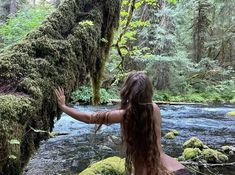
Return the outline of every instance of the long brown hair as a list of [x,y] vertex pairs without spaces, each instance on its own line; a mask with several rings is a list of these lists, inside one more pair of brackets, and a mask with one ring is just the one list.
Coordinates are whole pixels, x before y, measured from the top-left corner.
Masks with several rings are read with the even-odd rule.
[[122,139],[125,146],[126,159],[125,163],[126,173],[129,175],[133,172],[133,165],[135,169],[135,165],[136,161],[141,161],[146,169],[148,175],[156,175],[163,174],[163,166],[161,165],[159,149],[157,143],[157,137],[155,129],[155,124],[153,114],[152,96],[153,94],[152,85],[149,79],[145,73],[141,72],[131,72],[126,79],[124,83],[120,93],[121,99],[121,109],[125,109],[124,118],[122,125]]

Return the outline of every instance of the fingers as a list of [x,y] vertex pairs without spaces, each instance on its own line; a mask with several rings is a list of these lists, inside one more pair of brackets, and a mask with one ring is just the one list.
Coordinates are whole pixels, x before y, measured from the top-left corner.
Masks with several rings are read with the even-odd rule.
[[54,92],[58,99],[59,95],[59,91],[56,89],[54,89]]
[[60,87],[56,88],[58,89],[54,89],[54,92],[57,97],[57,98],[64,95],[64,89]]
[[59,89],[59,93],[60,95],[64,95],[64,89],[60,87],[57,89]]

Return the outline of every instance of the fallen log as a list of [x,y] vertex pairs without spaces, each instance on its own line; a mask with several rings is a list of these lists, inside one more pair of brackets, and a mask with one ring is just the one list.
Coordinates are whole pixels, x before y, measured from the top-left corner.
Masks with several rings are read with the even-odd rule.
[[[209,104],[203,103],[199,103],[185,102],[177,102],[163,101],[152,101],[155,103],[161,105],[165,104],[168,105],[166,104],[173,105],[207,105]],[[110,102],[115,103],[119,103],[122,101],[119,99],[110,99]]]
[[[53,91],[55,87],[62,86],[66,91],[66,95],[68,98],[73,90],[84,83],[89,74],[93,83],[98,87],[104,64],[107,58],[108,52],[111,45],[114,29],[118,26],[120,7],[120,0],[65,0],[62,5],[46,19],[40,27],[28,34],[25,38],[2,53],[0,53],[0,175],[18,175],[22,173],[22,169],[27,163],[31,155],[39,145],[40,141],[48,137],[48,131],[52,130],[54,118],[59,115],[60,111],[58,110]],[[34,132],[31,128],[38,130],[47,131],[45,132]]]
[[231,166],[235,166],[235,162],[225,163],[206,163],[194,162],[190,161],[192,162],[186,161],[182,161],[180,162],[184,165],[196,166],[205,167],[216,167]]

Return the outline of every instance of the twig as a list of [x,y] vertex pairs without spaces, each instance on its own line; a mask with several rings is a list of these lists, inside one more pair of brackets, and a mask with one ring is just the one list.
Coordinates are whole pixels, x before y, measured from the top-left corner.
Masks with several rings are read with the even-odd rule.
[[215,164],[209,163],[205,163],[193,162],[185,161],[181,161],[182,164],[185,165],[199,166],[210,167],[214,167],[229,166],[234,166],[235,164],[235,162],[225,163],[213,163]]

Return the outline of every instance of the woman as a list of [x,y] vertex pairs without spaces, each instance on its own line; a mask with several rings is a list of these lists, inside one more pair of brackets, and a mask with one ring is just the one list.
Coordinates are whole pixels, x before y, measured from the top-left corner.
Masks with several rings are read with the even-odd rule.
[[65,101],[64,90],[60,88],[56,89],[55,93],[57,97],[58,105],[61,110],[77,120],[91,124],[104,124],[121,123],[122,140],[125,146],[126,158],[125,164],[126,172],[129,175],[133,173],[135,175],[167,175],[171,174],[182,175],[187,175],[188,173],[184,166],[174,159],[164,153],[161,147],[161,122],[160,111],[157,105],[152,102],[152,98],[153,92],[151,83],[148,77],[142,72],[133,72],[129,74],[124,83],[120,93],[121,99],[121,109],[108,112],[101,112],[90,114],[78,111],[65,105]]

